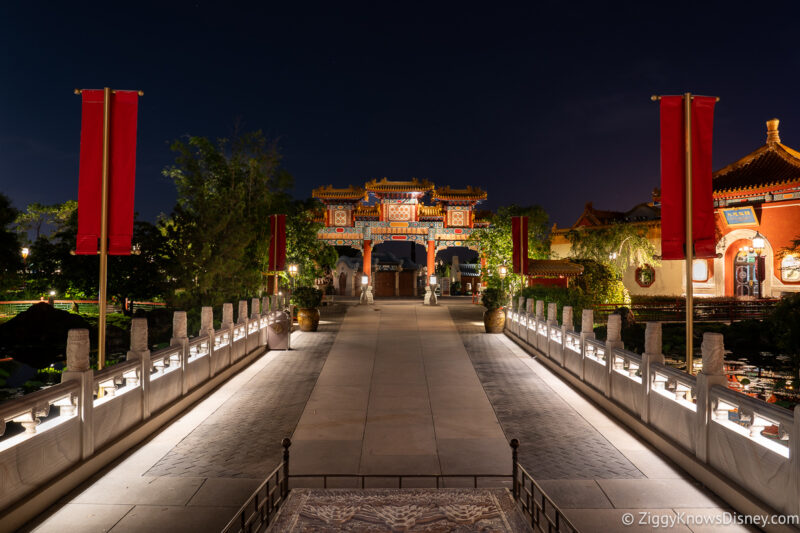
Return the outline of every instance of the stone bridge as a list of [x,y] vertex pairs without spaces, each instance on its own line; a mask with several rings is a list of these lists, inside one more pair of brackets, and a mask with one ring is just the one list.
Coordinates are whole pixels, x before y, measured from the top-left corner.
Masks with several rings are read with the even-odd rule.
[[[417,300],[382,302],[376,306],[341,304],[324,311],[318,333],[292,332],[291,351],[270,342],[284,303],[257,299],[241,303],[235,323],[232,304],[224,307],[221,328],[216,331],[208,308],[197,336],[187,336],[185,314],[176,313],[171,347],[151,353],[147,348],[146,324],[134,321],[128,361],[97,372],[88,369],[88,339],[76,331],[70,335],[68,367],[61,384],[0,405],[6,431],[0,442],[0,531],[220,531],[281,459],[280,439],[292,437],[292,487],[316,487],[319,474],[368,474],[375,487],[392,487],[394,475],[442,476],[446,487],[460,487],[458,475],[510,475],[509,439],[521,440],[519,461],[580,531],[647,531],[670,523],[673,531],[751,531],[741,525],[720,526],[734,511],[749,515],[798,515],[797,415],[724,388],[721,337],[704,339],[702,372],[695,377],[664,366],[658,325],[649,325],[646,353],[637,354],[624,350],[615,317],[610,318],[608,341],[593,339],[591,311],[582,317],[582,332],[574,331],[570,308],[562,309],[563,323],[558,323],[556,307],[532,302],[508,310],[506,335],[483,334],[482,308],[453,297],[439,306],[421,306]],[[627,512],[637,519],[632,527],[622,523]],[[338,486],[349,487],[347,478],[340,478]],[[769,530],[792,530],[775,524]]]

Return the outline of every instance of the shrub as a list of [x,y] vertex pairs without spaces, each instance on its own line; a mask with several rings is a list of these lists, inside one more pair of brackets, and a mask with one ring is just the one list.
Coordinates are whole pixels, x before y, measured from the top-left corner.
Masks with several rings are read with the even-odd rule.
[[502,301],[503,299],[502,293],[498,288],[490,288],[485,289],[482,293],[482,304],[489,310],[500,309],[503,305]]
[[546,304],[554,302],[558,304],[558,322],[562,323],[562,311],[564,306],[573,306],[573,322],[577,322],[578,328],[580,325],[580,319],[583,309],[591,307],[591,301],[582,291],[570,288],[547,286],[534,286],[524,288],[516,297],[522,296],[528,299],[539,300],[543,300]]
[[321,290],[313,287],[300,287],[294,290],[290,301],[300,309],[309,308],[315,308],[320,306],[323,294]]

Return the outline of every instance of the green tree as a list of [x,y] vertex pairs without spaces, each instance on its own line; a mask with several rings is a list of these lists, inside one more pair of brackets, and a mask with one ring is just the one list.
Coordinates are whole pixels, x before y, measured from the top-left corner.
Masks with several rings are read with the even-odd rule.
[[[15,221],[17,226],[17,231],[23,236],[23,240],[35,242],[42,236],[47,226],[51,226],[49,235],[53,235],[58,233],[69,223],[70,219],[77,209],[77,201],[70,200],[60,204],[48,205],[44,205],[40,203],[33,203],[28,205],[25,212],[19,213]],[[29,239],[31,230],[34,234],[33,239]]]
[[[512,293],[518,292],[524,284],[524,276],[511,273],[512,253],[511,217],[516,216],[529,216],[529,233],[528,237],[529,257],[537,259],[548,258],[550,242],[548,231],[549,216],[540,206],[532,206],[524,207],[512,205],[501,207],[490,219],[491,225],[487,228],[479,228],[473,231],[468,242],[478,245],[480,251],[486,258],[486,269],[483,276],[487,281],[489,287],[499,288],[503,286]],[[503,264],[507,265],[509,274],[503,282],[499,276],[498,269]]]
[[259,131],[239,136],[231,140],[221,139],[215,142],[203,137],[192,137],[174,142],[172,148],[176,155],[175,164],[164,170],[164,175],[174,181],[178,195],[178,202],[171,217],[161,221],[160,228],[165,239],[164,253],[169,281],[175,289],[169,297],[171,303],[189,308],[201,305],[215,305],[260,293],[263,287],[263,273],[267,268],[269,238],[268,215],[282,211],[288,204],[292,177],[280,167],[280,155],[274,143],[269,143]]
[[316,200],[311,200],[293,202],[286,224],[287,250],[287,264],[297,264],[299,268],[298,276],[296,282],[298,286],[313,286],[315,280],[325,276],[335,267],[338,256],[337,249],[317,239],[317,233],[324,225],[320,222],[315,222],[315,213],[321,210],[321,204]]
[[603,227],[581,227],[570,230],[565,236],[571,243],[570,256],[574,258],[592,260],[608,266],[620,279],[628,267],[640,267],[646,264],[654,267],[660,265],[660,260],[656,255],[656,249],[647,237],[647,226],[629,223],[614,223]]
[[17,286],[20,283],[19,272],[22,268],[22,259],[20,253],[21,249],[17,234],[9,227],[14,223],[17,216],[17,210],[13,207],[9,198],[0,192],[0,291],[4,292]]

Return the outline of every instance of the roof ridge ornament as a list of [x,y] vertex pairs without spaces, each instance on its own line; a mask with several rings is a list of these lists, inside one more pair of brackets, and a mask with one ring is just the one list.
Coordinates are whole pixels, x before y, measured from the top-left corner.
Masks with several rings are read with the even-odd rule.
[[775,144],[781,142],[778,128],[780,121],[777,117],[766,121],[767,129],[767,144]]

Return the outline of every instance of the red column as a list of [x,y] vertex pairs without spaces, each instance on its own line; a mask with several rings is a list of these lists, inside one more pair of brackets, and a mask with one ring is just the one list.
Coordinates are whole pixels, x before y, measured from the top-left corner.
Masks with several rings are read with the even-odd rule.
[[368,277],[368,283],[372,282],[371,281],[371,240],[363,240],[363,270],[364,274]]
[[430,285],[430,276],[435,273],[435,246],[433,240],[428,240],[427,247],[427,274],[426,285]]

